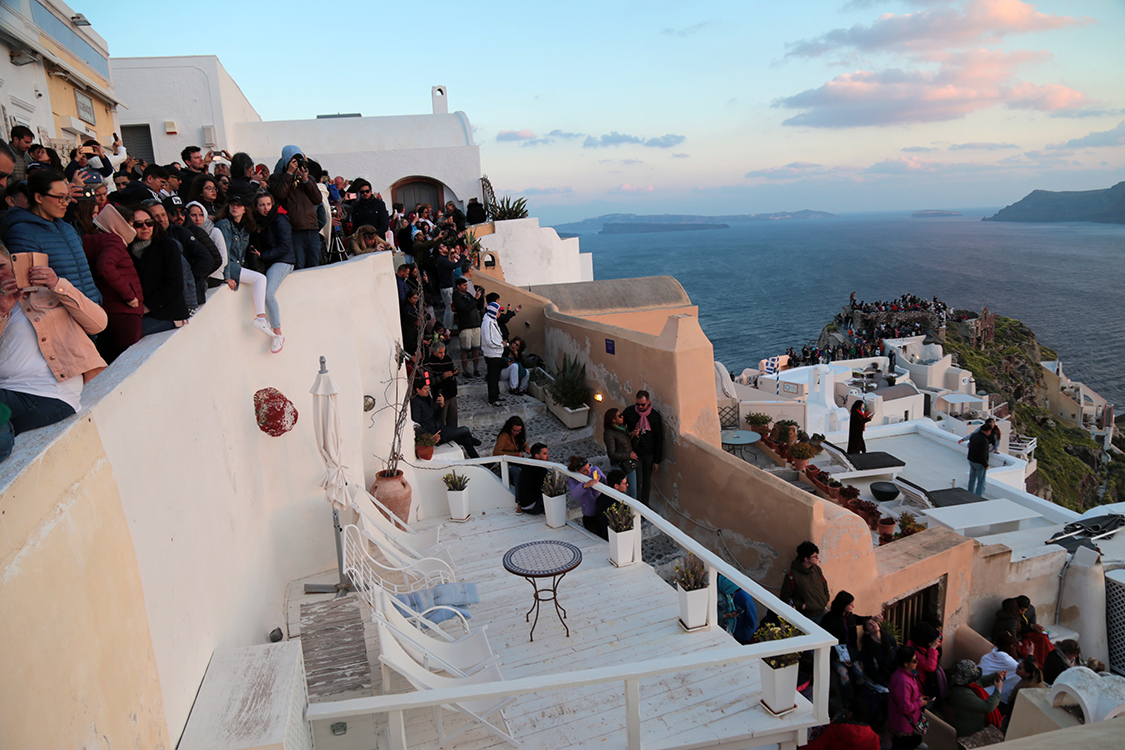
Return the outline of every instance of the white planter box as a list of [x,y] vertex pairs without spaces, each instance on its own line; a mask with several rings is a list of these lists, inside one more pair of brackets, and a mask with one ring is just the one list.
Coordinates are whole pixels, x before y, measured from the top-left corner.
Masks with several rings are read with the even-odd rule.
[[[545,387],[545,384],[541,385],[531,380],[528,387],[528,391],[533,397],[542,401],[546,402],[548,397]],[[544,370],[541,368],[535,368],[540,372],[542,372],[545,377],[547,382],[553,382],[553,378]]]
[[579,409],[569,409],[558,404],[546,393],[546,403],[548,410],[558,418],[569,429],[578,429],[586,426],[589,418],[589,406],[584,406]]
[[618,567],[623,567],[634,563],[634,537],[638,530],[633,529],[623,532],[617,532],[608,528],[609,555],[611,563]]
[[677,583],[677,593],[679,605],[680,620],[685,629],[692,630],[703,628],[707,623],[707,609],[709,598],[709,589],[705,588],[691,591],[685,591]]
[[567,494],[557,496],[545,497],[544,503],[546,522],[550,528],[560,528],[566,525],[567,515]]
[[468,494],[467,490],[455,491],[447,490],[447,497],[451,518],[454,522],[462,522],[467,521],[469,516],[468,503]]
[[775,669],[769,666],[765,661],[760,661],[760,673],[762,689],[762,703],[775,714],[779,714],[794,708],[798,675],[798,665],[794,664],[780,669]]

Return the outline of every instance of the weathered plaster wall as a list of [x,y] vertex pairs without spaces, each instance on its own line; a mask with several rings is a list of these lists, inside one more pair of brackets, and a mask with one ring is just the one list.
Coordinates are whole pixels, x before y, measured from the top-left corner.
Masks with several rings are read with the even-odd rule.
[[[13,516],[0,591],[5,664],[19,664],[51,651],[53,658],[0,676],[0,693],[12,720],[0,723],[0,746],[81,747],[91,725],[106,735],[111,746],[157,747],[179,736],[214,648],[264,643],[271,628],[284,624],[282,602],[287,582],[335,565],[330,511],[319,485],[324,466],[315,445],[310,391],[323,354],[339,393],[344,459],[354,481],[366,482],[391,439],[392,410],[362,413],[362,395],[373,395],[381,409],[392,395],[393,337],[400,335],[391,254],[372,254],[345,263],[290,274],[278,292],[287,343],[279,356],[268,353],[268,340],[247,324],[252,317],[250,294],[219,288],[185,329],[144,339],[93,381],[83,394],[84,409],[77,417],[20,437],[13,455],[0,466],[1,520]],[[257,430],[252,403],[254,390],[275,386],[294,403],[300,415],[294,430],[276,439]],[[67,741],[42,741],[46,725]],[[35,742],[6,741],[29,732]],[[135,719],[122,713],[122,706],[134,706]]]
[[631,312],[612,313],[588,316],[591,321],[642,332],[657,336],[663,331],[667,316],[674,314],[680,314],[698,318],[698,306],[685,306],[662,310],[658,312],[643,310]]
[[142,588],[130,532],[111,467],[92,419],[87,415],[74,421],[50,449],[26,463],[26,469],[0,492],[0,547],[0,662],[0,747],[102,747],[107,738],[113,747],[171,748]]

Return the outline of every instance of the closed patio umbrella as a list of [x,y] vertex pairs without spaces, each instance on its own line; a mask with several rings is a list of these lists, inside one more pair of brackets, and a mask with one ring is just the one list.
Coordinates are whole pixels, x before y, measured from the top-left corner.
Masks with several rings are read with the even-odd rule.
[[320,368],[310,392],[313,396],[313,423],[318,450],[325,464],[325,470],[319,482],[332,509],[339,577],[339,584],[329,585],[307,584],[304,593],[345,593],[350,583],[344,574],[341,536],[342,530],[339,518],[339,511],[347,506],[346,488],[349,480],[347,468],[342,461],[340,420],[337,401],[338,392],[327,370],[325,357],[320,357]]

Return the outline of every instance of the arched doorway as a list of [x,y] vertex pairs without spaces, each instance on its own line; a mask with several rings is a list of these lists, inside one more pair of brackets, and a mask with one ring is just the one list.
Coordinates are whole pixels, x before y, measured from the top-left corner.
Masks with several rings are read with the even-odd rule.
[[438,181],[431,178],[416,176],[412,176],[400,180],[391,186],[392,203],[402,203],[406,212],[411,212],[417,203],[429,203],[435,212],[440,211],[445,201],[445,194],[444,185]]

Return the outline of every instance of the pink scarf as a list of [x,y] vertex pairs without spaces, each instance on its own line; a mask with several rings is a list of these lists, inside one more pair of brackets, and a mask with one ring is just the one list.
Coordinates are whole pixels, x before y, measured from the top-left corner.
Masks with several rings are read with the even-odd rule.
[[641,407],[634,405],[635,410],[639,418],[638,424],[637,426],[642,433],[652,431],[648,419],[648,415],[652,413],[653,406],[651,402],[643,410]]

